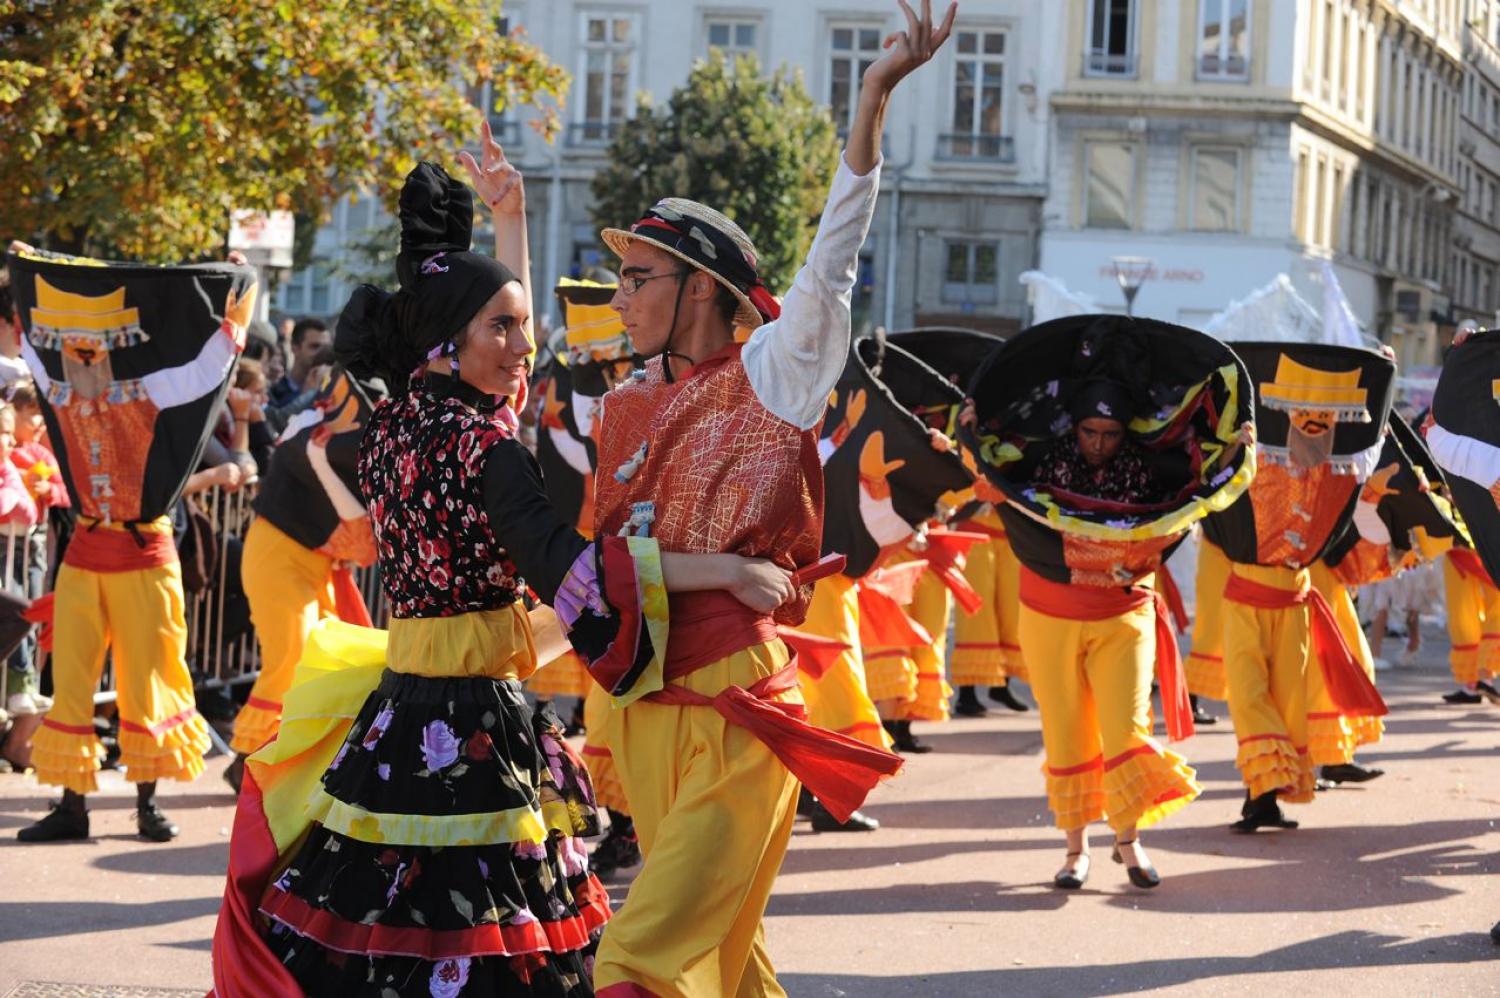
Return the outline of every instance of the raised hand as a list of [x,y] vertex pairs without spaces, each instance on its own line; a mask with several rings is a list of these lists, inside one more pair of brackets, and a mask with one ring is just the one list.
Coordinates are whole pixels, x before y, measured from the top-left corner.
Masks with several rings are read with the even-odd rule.
[[906,0],[897,0],[908,24],[905,30],[895,32],[886,37],[882,44],[886,53],[866,70],[863,80],[865,86],[872,86],[889,92],[908,74],[930,60],[950,35],[957,11],[957,2],[950,3],[940,25],[934,23],[931,0],[921,0],[922,12],[920,18]]
[[472,185],[482,200],[494,214],[520,215],[524,213],[525,205],[523,179],[519,170],[506,159],[502,147],[494,138],[487,119],[482,125],[480,143],[481,161],[477,162],[472,154],[466,151],[459,152],[459,160],[468,172]]

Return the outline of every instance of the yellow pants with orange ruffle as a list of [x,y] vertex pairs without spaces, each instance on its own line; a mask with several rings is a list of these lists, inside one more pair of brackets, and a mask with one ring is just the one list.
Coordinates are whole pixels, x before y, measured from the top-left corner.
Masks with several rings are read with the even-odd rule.
[[241,577],[260,648],[260,672],[244,706],[236,717],[231,748],[242,755],[252,753],[274,738],[279,730],[283,697],[290,686],[308,636],[321,618],[337,616],[332,588],[333,558],[307,548],[261,517],[252,522],[245,540]]
[[814,635],[841,641],[851,646],[817,679],[805,673],[799,673],[799,682],[812,724],[850,736],[878,748],[889,749],[892,741],[881,725],[881,719],[866,685],[865,666],[860,645],[858,592],[854,581],[841,574],[817,581],[805,621],[798,629]]
[[944,721],[948,719],[952,690],[945,677],[945,663],[948,629],[953,607],[953,598],[947,587],[936,574],[927,571],[917,582],[913,601],[908,608],[909,615],[933,637],[929,644],[914,650],[915,698],[903,704],[898,720]]
[[613,756],[606,739],[606,726],[611,708],[609,696],[601,686],[591,681],[584,703],[585,742],[582,754],[593,784],[596,801],[606,809],[628,815],[632,812],[623,789]]
[[[1313,766],[1351,764],[1358,746],[1377,743],[1384,733],[1383,718],[1345,716],[1339,712],[1327,690],[1322,671],[1314,660],[1307,667],[1309,752]],[[1330,569],[1321,560],[1309,568],[1311,582],[1330,604],[1342,636],[1372,683],[1376,679],[1371,650],[1358,618],[1358,614],[1347,587],[1337,580]]]
[[[1027,679],[1027,660],[1018,637],[1019,613],[1019,563],[1006,539],[993,538],[973,547],[966,557],[964,575],[985,602],[973,615],[960,613],[954,624],[955,642],[950,668],[950,681],[955,686],[986,686],[1003,684],[1008,677]],[[1001,525],[998,517],[991,515],[975,519],[998,530]]]
[[[111,573],[94,572],[66,564],[59,569],[55,587],[55,635],[52,656],[54,702],[33,739],[33,761],[38,781],[86,794],[98,789],[96,776],[104,751],[93,726],[94,700],[107,655],[111,658],[120,722],[120,760],[128,780],[139,783],[167,779],[191,781],[204,771],[203,756],[210,746],[206,723],[196,710],[192,680],[185,662],[187,633],[180,565],[175,562],[159,567]],[[137,529],[171,531],[170,523],[162,520]],[[120,529],[98,523],[92,529]]]
[[[790,839],[799,784],[765,744],[709,707],[663,705],[640,700],[608,714],[606,734],[633,816],[645,862],[621,908],[606,928],[595,959],[594,986],[601,993],[611,985],[633,984],[660,998],[701,998],[736,995],[783,995],[765,948],[762,917]],[[733,683],[745,687],[782,669],[790,657],[782,642],[776,641],[736,652],[674,682],[711,697]],[[779,699],[799,701],[793,689]]]
[[1451,558],[1443,558],[1443,565],[1447,624],[1450,640],[1450,667],[1456,682],[1465,687],[1500,674],[1500,590],[1486,581],[1465,576],[1455,566]]
[[[1279,609],[1259,609],[1225,599],[1223,606],[1224,657],[1228,684],[1228,706],[1238,743],[1236,764],[1252,798],[1276,791],[1281,800],[1301,803],[1313,800],[1314,780],[1308,745],[1306,676],[1310,643],[1308,611],[1305,605]],[[1230,572],[1266,586],[1293,591],[1303,589],[1307,571],[1234,563]]]
[[1151,604],[1129,613],[1099,621],[1066,620],[1020,605],[1019,637],[1026,661],[1030,663],[1029,684],[1039,707],[1045,753],[1044,767],[1048,799],[1057,827],[1070,831],[1104,818],[1115,831],[1147,827],[1185,806],[1202,791],[1184,758],[1163,748],[1152,736],[1151,689],[1155,660],[1155,610]]
[[1221,548],[1201,536],[1195,584],[1195,615],[1190,652],[1185,661],[1185,674],[1189,691],[1194,695],[1222,701],[1228,698],[1223,652],[1223,592],[1230,573],[1230,561]]

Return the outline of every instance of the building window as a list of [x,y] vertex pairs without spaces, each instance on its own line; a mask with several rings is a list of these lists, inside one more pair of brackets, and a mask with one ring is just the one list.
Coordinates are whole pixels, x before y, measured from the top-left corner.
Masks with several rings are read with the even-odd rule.
[[1102,76],[1134,77],[1137,72],[1136,32],[1137,4],[1134,0],[1089,0],[1089,35],[1086,44],[1085,75]]
[[1200,9],[1198,76],[1203,79],[1225,79],[1242,80],[1248,78],[1250,46],[1249,41],[1249,16],[1250,0],[1201,0]]
[[840,137],[846,137],[852,125],[858,101],[859,89],[864,73],[881,55],[881,31],[879,27],[846,25],[834,25],[831,30],[830,43],[830,78],[829,103],[832,116]]
[[1006,33],[1000,30],[958,32],[954,65],[954,102],[951,134],[941,136],[940,157],[1012,161],[1014,157],[1012,139],[1004,134],[1003,106]]
[[708,48],[721,50],[732,65],[741,56],[759,56],[759,19],[714,15],[706,19],[706,34]]
[[1201,231],[1234,231],[1241,228],[1240,190],[1241,186],[1241,149],[1229,147],[1197,147],[1192,150],[1192,171],[1190,228]]
[[[517,125],[508,107],[499,104],[493,80],[483,80],[467,88],[468,102],[484,113],[496,140],[503,144],[517,140],[519,136]],[[509,16],[500,16],[495,19],[496,32],[500,35],[509,35],[511,23]]]
[[998,274],[999,246],[997,242],[947,241],[946,246],[946,262],[942,296],[944,302],[952,304],[993,305],[998,302]]
[[1136,146],[1122,142],[1091,142],[1086,145],[1087,173],[1084,212],[1085,226],[1091,228],[1132,228],[1135,222]]
[[585,13],[580,16],[581,29],[580,64],[581,99],[578,103],[580,118],[572,127],[570,138],[574,143],[601,144],[612,139],[620,124],[629,117],[631,95],[635,85],[638,28],[637,15],[628,13]]

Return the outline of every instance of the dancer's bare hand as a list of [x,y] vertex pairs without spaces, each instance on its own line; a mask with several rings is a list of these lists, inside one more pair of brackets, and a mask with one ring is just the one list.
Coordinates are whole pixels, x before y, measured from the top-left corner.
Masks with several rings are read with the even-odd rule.
[[473,187],[492,212],[497,215],[524,215],[525,204],[523,179],[519,170],[506,159],[502,147],[493,137],[488,120],[482,123],[480,143],[481,159],[478,163],[468,151],[459,152],[459,160],[469,174]]
[[867,69],[863,78],[864,85],[889,93],[903,79],[917,68],[929,61],[950,35],[958,7],[956,2],[950,3],[941,24],[935,24],[932,9],[932,0],[921,0],[922,11],[920,18],[906,0],[897,0],[906,20],[906,29],[892,33],[883,40],[884,55]]
[[770,562],[762,559],[742,559],[735,569],[729,590],[740,602],[760,613],[769,614],[796,595],[796,588],[792,582],[790,573]]

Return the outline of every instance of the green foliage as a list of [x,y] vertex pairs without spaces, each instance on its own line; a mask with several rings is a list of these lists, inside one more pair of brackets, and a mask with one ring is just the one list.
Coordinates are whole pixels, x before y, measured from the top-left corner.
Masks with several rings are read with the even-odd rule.
[[319,0],[0,0],[0,236],[41,239],[52,248],[160,262],[220,253],[232,208],[282,208],[322,219],[337,197],[356,190],[377,194],[393,209],[403,176],[421,158],[436,160],[457,171],[454,149],[477,133],[481,113],[467,102],[468,88],[492,79],[498,103],[532,103],[547,112],[543,131],[556,130],[555,105],[566,86],[567,76],[524,39],[499,32],[500,0]]
[[610,147],[608,164],[593,180],[593,219],[599,227],[628,227],[661,197],[678,196],[696,200],[722,211],[745,230],[757,247],[761,277],[774,294],[786,291],[807,253],[841,149],[829,112],[810,97],[799,74],[782,69],[766,79],[753,57],[744,57],[732,67],[716,49],[708,60],[696,64],[685,85],[674,92],[665,108],[655,109],[644,101]]

